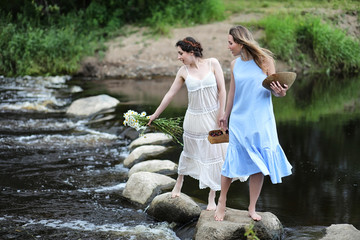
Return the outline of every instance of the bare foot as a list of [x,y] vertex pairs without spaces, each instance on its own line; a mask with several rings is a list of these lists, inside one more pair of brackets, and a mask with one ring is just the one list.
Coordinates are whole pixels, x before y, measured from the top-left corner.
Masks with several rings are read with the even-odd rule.
[[261,216],[254,211],[249,211],[248,213],[251,218],[255,221],[260,221],[261,220]]
[[216,210],[216,206],[215,202],[209,203],[211,202],[209,202],[206,209],[208,211],[212,211]]
[[179,197],[180,196],[180,192],[175,193],[173,190],[172,193],[171,197],[174,198]]
[[180,195],[183,182],[183,178],[178,177],[178,178],[174,187],[172,191],[172,195],[171,196],[172,198],[179,197]]
[[222,221],[224,220],[226,207],[225,203],[220,202],[220,201],[219,199],[218,205],[216,209],[214,217],[216,221]]
[[181,187],[179,187],[176,185],[175,185],[173,190],[172,191],[172,195],[171,196],[172,198],[179,197],[181,192]]
[[216,210],[216,205],[215,200],[216,192],[214,190],[210,190],[208,198],[208,204],[206,209],[207,211],[211,211]]

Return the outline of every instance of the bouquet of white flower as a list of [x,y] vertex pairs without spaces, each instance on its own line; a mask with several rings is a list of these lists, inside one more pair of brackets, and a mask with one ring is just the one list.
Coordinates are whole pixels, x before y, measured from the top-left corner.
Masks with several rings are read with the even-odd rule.
[[[182,117],[178,117],[176,118],[159,118],[154,120],[150,126],[151,128],[151,126],[158,130],[171,136],[175,142],[183,146],[182,142],[179,140],[182,138],[183,130],[181,125],[182,121]],[[129,126],[136,129],[137,131],[142,130],[141,134],[143,133],[148,126],[147,125],[149,121],[150,116],[146,116],[146,112],[142,112],[140,115],[138,112],[132,110],[128,110],[128,112],[124,113],[124,117],[125,119],[123,123],[125,126]]]

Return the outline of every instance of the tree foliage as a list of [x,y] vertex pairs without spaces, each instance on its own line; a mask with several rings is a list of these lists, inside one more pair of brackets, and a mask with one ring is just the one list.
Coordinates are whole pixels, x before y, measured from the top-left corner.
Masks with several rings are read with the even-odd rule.
[[224,8],[221,0],[201,0],[197,1],[187,0],[84,0],[80,1],[66,0],[0,0],[0,75],[10,76],[27,74],[36,75],[71,74],[75,72],[83,56],[92,55],[98,50],[102,41],[113,33],[121,31],[121,27],[129,23],[146,25],[151,27],[157,33],[168,33],[169,26],[202,23],[222,19],[224,15]]

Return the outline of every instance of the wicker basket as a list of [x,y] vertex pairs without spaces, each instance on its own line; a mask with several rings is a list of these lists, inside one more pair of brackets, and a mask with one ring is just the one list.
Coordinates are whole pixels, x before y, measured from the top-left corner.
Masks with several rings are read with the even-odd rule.
[[211,130],[208,135],[208,139],[211,144],[224,143],[229,142],[229,134],[228,130],[224,131],[220,130]]

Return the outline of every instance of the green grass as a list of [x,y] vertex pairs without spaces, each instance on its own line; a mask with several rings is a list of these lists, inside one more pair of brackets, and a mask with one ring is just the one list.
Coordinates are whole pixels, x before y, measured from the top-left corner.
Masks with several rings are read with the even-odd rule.
[[[198,1],[186,0],[171,0],[157,1],[131,0],[107,1],[93,0],[85,7],[80,3],[74,3],[78,8],[68,8],[62,3],[52,5],[48,10],[35,1],[27,2],[22,7],[22,1],[18,0],[11,5],[0,6],[0,74],[5,76],[74,74],[78,70],[81,60],[86,56],[98,55],[100,58],[105,49],[103,44],[105,40],[125,33],[121,29],[128,23],[150,27],[152,36],[169,34],[173,27],[194,25],[224,19],[224,6],[221,0],[202,0]],[[13,14],[6,14],[13,11]]]
[[151,8],[149,8],[152,15],[145,20],[145,24],[151,27],[152,32],[155,34],[168,35],[171,31],[172,28],[177,27],[191,26],[193,25],[207,23],[213,21],[221,20],[225,19],[224,11],[225,7],[221,0],[203,0],[199,1],[183,0],[175,0],[167,2],[159,2]]
[[93,41],[95,37],[91,34],[86,34],[78,32],[75,25],[69,25],[62,27],[56,27],[36,28],[29,25],[25,26],[21,26],[10,23],[0,29],[0,46],[1,50],[0,63],[0,74],[8,76],[25,75],[47,75],[70,74],[74,73],[78,68],[82,57],[86,55],[92,55],[98,44]]
[[277,58],[291,63],[298,62],[302,64],[312,65],[312,71],[326,72],[358,73],[360,69],[360,44],[359,39],[349,36],[344,31],[339,29],[317,17],[310,14],[301,15],[295,14],[288,14],[281,13],[270,15],[266,17],[259,22],[259,26],[264,28],[266,36],[264,42],[268,48],[274,52]]
[[225,10],[228,14],[241,13],[241,12],[248,13],[254,13],[258,12],[272,14],[281,11],[299,11],[299,10],[320,8],[325,9],[341,9],[345,11],[360,11],[360,5],[358,0],[330,0],[332,1],[324,0],[312,0],[314,1],[306,0],[299,1],[297,0],[254,0],[250,1],[244,0],[224,0]]

